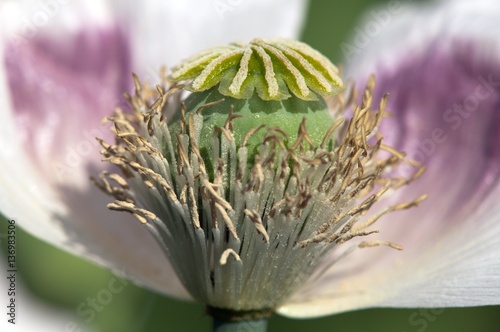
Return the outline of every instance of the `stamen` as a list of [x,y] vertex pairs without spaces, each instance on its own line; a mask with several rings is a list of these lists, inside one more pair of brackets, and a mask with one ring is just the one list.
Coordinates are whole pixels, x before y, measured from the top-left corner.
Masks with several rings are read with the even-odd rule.
[[387,246],[397,250],[403,250],[403,247],[397,244],[391,242],[385,241],[376,240],[372,241],[365,241],[361,242],[358,246],[360,248],[366,248],[380,246]]
[[226,265],[229,255],[232,255],[237,261],[241,261],[241,259],[237,253],[232,249],[226,249],[221,256],[220,260],[220,264],[222,265]]

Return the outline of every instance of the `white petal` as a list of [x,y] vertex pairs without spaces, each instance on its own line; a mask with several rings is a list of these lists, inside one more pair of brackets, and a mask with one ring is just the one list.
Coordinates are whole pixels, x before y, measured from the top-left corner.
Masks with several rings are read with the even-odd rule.
[[[439,241],[430,246],[419,247],[421,254],[406,262],[404,255],[390,268],[383,271],[377,270],[372,273],[350,274],[341,268],[336,275],[331,275],[330,285],[325,285],[325,280],[318,282],[317,288],[308,294],[302,294],[280,309],[279,313],[292,317],[317,317],[347,311],[373,307],[401,307],[405,308],[420,307],[456,307],[498,304],[500,297],[500,208],[497,198],[500,194],[500,188],[497,189],[484,205],[466,220],[461,221],[461,226]],[[379,252],[379,256],[374,258],[371,264],[378,264],[384,252]],[[366,253],[360,252],[356,254],[364,255]],[[374,250],[386,250],[382,248]]]
[[79,1],[71,1],[51,0],[42,2],[34,0],[24,0],[20,1],[10,0],[3,0],[0,4],[1,11],[0,14],[3,33],[21,42],[25,42],[40,35],[50,35],[57,36],[62,32],[66,33],[78,31],[86,27],[109,24],[112,18],[109,6],[103,1],[93,1],[89,2]]
[[[390,199],[396,201],[429,192],[430,198],[415,209],[392,215],[379,223],[381,232],[376,238],[388,239],[401,244],[406,248],[403,252],[392,252],[386,248],[376,248],[357,251],[335,265],[319,280],[305,289],[280,310],[282,314],[298,317],[312,317],[368,307],[443,307],[500,304],[500,207],[498,203],[500,174],[498,144],[500,137],[497,133],[500,122],[497,115],[499,90],[497,85],[489,99],[483,100],[476,113],[466,114],[460,126],[455,128],[443,120],[443,113],[455,103],[462,103],[469,96],[474,96],[481,83],[476,76],[492,74],[495,82],[500,81],[499,41],[498,37],[500,10],[488,1],[476,2],[457,1],[444,3],[421,11],[407,10],[394,19],[373,43],[361,51],[366,55],[349,64],[350,72],[357,78],[365,79],[372,71],[384,80],[388,77],[394,78],[390,85],[396,89],[389,99],[398,101],[392,107],[407,105],[404,111],[393,109],[394,116],[388,119],[391,131],[386,140],[415,156],[415,150],[427,139],[434,128],[441,128],[447,134],[447,141],[436,143],[435,151],[429,153],[423,161],[429,169],[422,179],[404,190],[402,196],[395,195]],[[450,70],[428,64],[440,57],[450,60]],[[459,34],[459,21],[463,26],[463,31]],[[452,75],[454,70],[465,75]],[[406,69],[416,65],[413,71]]]
[[178,64],[181,60],[190,56],[205,48],[226,44],[230,42],[241,41],[247,42],[256,37],[279,37],[297,38],[306,9],[307,0],[288,0],[268,1],[264,0],[242,1],[217,0],[213,1],[198,0],[180,1],[160,1],[148,0],[141,2],[141,6],[136,6],[134,1],[115,1],[116,11],[119,12],[133,40],[134,57],[137,68],[135,70],[139,75],[153,81],[158,80],[157,73],[160,66],[165,65],[170,67]]

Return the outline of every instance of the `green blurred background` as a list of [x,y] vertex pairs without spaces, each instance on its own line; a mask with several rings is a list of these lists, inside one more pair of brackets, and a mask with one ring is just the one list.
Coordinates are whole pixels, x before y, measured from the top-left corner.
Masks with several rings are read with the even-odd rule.
[[[500,330],[498,322],[499,306],[477,308],[446,309],[438,313],[413,309],[373,309],[347,313],[320,319],[306,320],[292,320],[278,316],[271,318],[269,330],[274,331],[353,331],[389,331],[406,332],[465,331],[496,332]],[[56,249],[21,231],[18,234],[18,265],[21,277],[32,292],[51,304],[75,313],[79,304],[89,296],[96,296],[99,291],[107,288],[110,280],[116,277],[109,272],[83,260]],[[113,300],[96,315],[90,326],[93,330],[106,332],[175,331],[210,331],[211,319],[205,315],[203,305],[181,302],[163,297],[128,283],[122,292],[114,295]],[[309,9],[308,17],[302,39],[307,42],[337,63],[343,60],[339,45],[344,41],[349,41],[350,32],[355,28],[361,13],[375,5],[387,5],[387,1],[341,1],[313,0]],[[5,234],[5,223],[3,219],[1,233]]]

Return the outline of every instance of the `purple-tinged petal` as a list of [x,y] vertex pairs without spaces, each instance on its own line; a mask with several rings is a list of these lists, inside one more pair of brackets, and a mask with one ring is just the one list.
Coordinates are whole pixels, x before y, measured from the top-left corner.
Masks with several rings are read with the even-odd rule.
[[[362,64],[351,63],[348,70],[362,85],[370,73],[375,72],[378,84],[376,89],[379,99],[387,90],[391,93],[388,106],[392,116],[384,120],[382,129],[386,144],[404,151],[427,167],[426,173],[417,181],[406,188],[401,195],[393,195],[390,200],[399,201],[413,198],[423,193],[429,193],[429,199],[421,203],[418,208],[392,214],[379,224],[381,233],[371,237],[396,242],[406,249],[402,252],[393,252],[386,248],[359,250],[334,265],[314,284],[293,299],[291,303],[280,310],[285,315],[303,317],[319,316],[344,311],[369,307],[434,307],[487,305],[500,303],[500,115],[500,40],[487,30],[482,34],[477,25],[470,26],[465,23],[463,35],[448,26],[441,34],[429,27],[451,24],[455,21],[480,23],[483,28],[495,26],[499,32],[500,6],[487,7],[481,2],[443,2],[431,11],[427,7],[420,12],[406,11],[395,25],[391,25],[378,37],[387,50],[375,45],[362,51],[371,67]],[[428,38],[407,39],[406,33],[417,26],[422,27],[419,33]],[[472,39],[474,29],[477,35]]]
[[[439,224],[447,225],[459,223],[462,215],[466,215],[476,209],[499,183],[500,177],[500,77],[500,60],[496,59],[497,53],[483,52],[479,50],[481,46],[473,41],[459,41],[451,48],[440,49],[437,43],[430,43],[432,51],[426,51],[408,58],[393,72],[380,71],[378,75],[379,83],[377,90],[380,98],[382,91],[392,91],[389,106],[392,116],[385,123],[382,129],[384,133],[388,133],[387,141],[427,167],[426,173],[420,181],[409,189],[413,191],[418,187],[435,194],[444,210]],[[431,200],[427,205],[437,204]]]
[[[16,128],[24,149],[41,173],[55,182],[63,182],[82,173],[78,168],[84,168],[87,161],[99,162],[98,143],[94,138],[108,135],[108,129],[101,125],[101,121],[113,108],[121,103],[123,92],[131,90],[130,74],[129,48],[125,37],[118,28],[110,27],[105,29],[81,31],[73,35],[57,40],[42,36],[36,37],[27,44],[21,45],[6,44],[4,58],[14,114]],[[81,180],[88,182],[86,176]]]
[[120,103],[122,92],[130,90],[131,72],[129,43],[120,29],[111,24],[90,27],[86,30],[69,31],[55,39],[53,34],[40,31],[30,39],[20,41],[3,34],[0,45],[0,94],[1,100],[0,118],[5,132],[0,138],[2,164],[0,198],[0,210],[7,216],[13,218],[29,232],[57,246],[128,275],[135,280],[159,291],[183,298],[189,297],[179,282],[162,252],[144,228],[133,218],[108,211],[105,206],[108,199],[89,182],[90,175],[97,174],[102,167],[95,136],[106,137],[109,130],[101,125],[101,119]]

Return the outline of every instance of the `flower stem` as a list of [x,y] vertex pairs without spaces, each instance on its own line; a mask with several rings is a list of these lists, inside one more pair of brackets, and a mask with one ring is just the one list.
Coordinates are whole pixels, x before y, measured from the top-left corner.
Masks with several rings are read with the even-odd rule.
[[267,318],[257,319],[253,320],[233,321],[229,321],[214,317],[213,320],[213,331],[216,332],[263,332],[267,331]]

